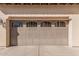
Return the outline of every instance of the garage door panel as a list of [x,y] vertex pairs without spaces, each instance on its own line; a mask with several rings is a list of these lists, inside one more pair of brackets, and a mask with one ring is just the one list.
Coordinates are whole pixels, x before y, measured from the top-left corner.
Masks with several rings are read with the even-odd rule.
[[56,28],[56,31],[55,31],[57,35],[56,36],[56,40],[57,44],[61,45],[64,44],[62,45],[67,45],[67,29],[65,28]]
[[[26,36],[25,33],[25,29],[24,31],[25,27],[18,27],[17,30],[19,35],[17,36],[18,44],[19,45],[24,45],[23,42],[26,43],[25,36]],[[25,43],[25,45],[26,45],[26,44]]]
[[[67,40],[68,39],[68,27],[53,27],[52,25],[51,27],[41,27],[41,26],[39,26],[39,23],[41,23],[41,22],[37,22],[38,24],[37,24],[37,27],[28,27],[26,26],[25,22],[22,22],[23,23],[23,26],[22,27],[12,27],[12,30],[11,30],[11,44],[15,45],[14,44],[17,44],[18,46],[37,45],[39,46],[39,45],[68,45],[68,40]],[[15,31],[15,29],[17,30]],[[27,23],[27,20],[26,23]],[[16,32],[17,32],[17,33]],[[18,35],[17,35],[18,34]],[[16,39],[15,38],[16,38]],[[15,42],[16,41],[16,42]]]
[[[25,31],[26,35],[25,33],[26,37],[27,45],[31,44],[32,45],[38,45],[39,43],[39,37],[38,28],[34,27],[35,28],[31,27],[26,27],[26,33]],[[30,43],[29,44],[29,42],[30,42]]]
[[50,40],[47,39],[45,40],[40,40],[40,45],[54,45],[55,44],[55,40],[49,39]]

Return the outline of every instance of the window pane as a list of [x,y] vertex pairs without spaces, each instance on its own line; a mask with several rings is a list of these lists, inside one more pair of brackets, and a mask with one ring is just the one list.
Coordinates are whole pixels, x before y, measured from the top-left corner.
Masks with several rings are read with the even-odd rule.
[[42,22],[41,25],[41,27],[51,27],[51,23],[49,22]]
[[25,25],[27,25],[27,27],[37,27],[37,23],[35,22],[29,22]]
[[58,20],[55,24],[55,27],[59,27],[59,22]]
[[65,22],[60,22],[60,27],[65,27]]
[[22,27],[23,26],[22,22],[18,21],[14,21],[12,24],[12,27]]
[[58,21],[55,23],[55,27],[65,27],[66,25],[64,21]]

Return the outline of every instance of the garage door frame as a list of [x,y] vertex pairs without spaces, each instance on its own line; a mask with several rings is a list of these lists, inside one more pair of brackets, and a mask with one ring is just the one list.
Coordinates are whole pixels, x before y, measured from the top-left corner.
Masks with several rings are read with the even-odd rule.
[[[30,17],[25,16],[27,17],[25,17],[21,16],[23,17],[19,16],[21,17],[17,16],[18,17],[14,16],[12,16],[8,17],[8,19],[6,21],[6,47],[9,47],[10,46],[11,34],[10,35],[11,31],[10,26],[10,21],[13,20],[18,20],[16,19],[21,20],[29,20],[27,19],[34,20],[32,19],[36,20],[34,19],[39,20],[39,19],[42,20],[50,20],[48,19],[53,20],[69,20],[69,17],[67,16],[60,16],[56,17],[58,16],[54,17],[56,16],[52,17],[54,16],[47,17],[43,16],[45,17],[38,16],[40,17],[37,16],[33,17],[34,16]],[[69,31],[69,30],[68,29],[68,31]],[[68,38],[68,40],[69,40],[69,39]],[[68,45],[69,45],[69,44],[68,43]]]

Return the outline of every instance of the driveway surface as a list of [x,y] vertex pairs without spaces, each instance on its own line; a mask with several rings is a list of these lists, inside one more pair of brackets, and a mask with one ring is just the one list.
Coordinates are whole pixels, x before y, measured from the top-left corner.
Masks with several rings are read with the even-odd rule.
[[0,47],[0,56],[79,56],[79,47],[71,47],[73,48],[59,46],[12,46],[14,47],[10,47],[6,48]]

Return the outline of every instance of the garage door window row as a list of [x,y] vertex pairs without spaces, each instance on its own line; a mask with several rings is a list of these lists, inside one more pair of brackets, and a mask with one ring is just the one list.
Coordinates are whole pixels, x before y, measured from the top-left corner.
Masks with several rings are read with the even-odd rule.
[[[40,27],[53,27],[51,26],[58,27],[66,27],[66,23],[63,21],[50,22],[48,21],[44,21],[40,23]],[[38,26],[38,22],[32,21],[28,22],[26,22],[26,27],[37,27]],[[23,27],[23,22],[19,21],[14,22],[12,23],[12,27]]]

